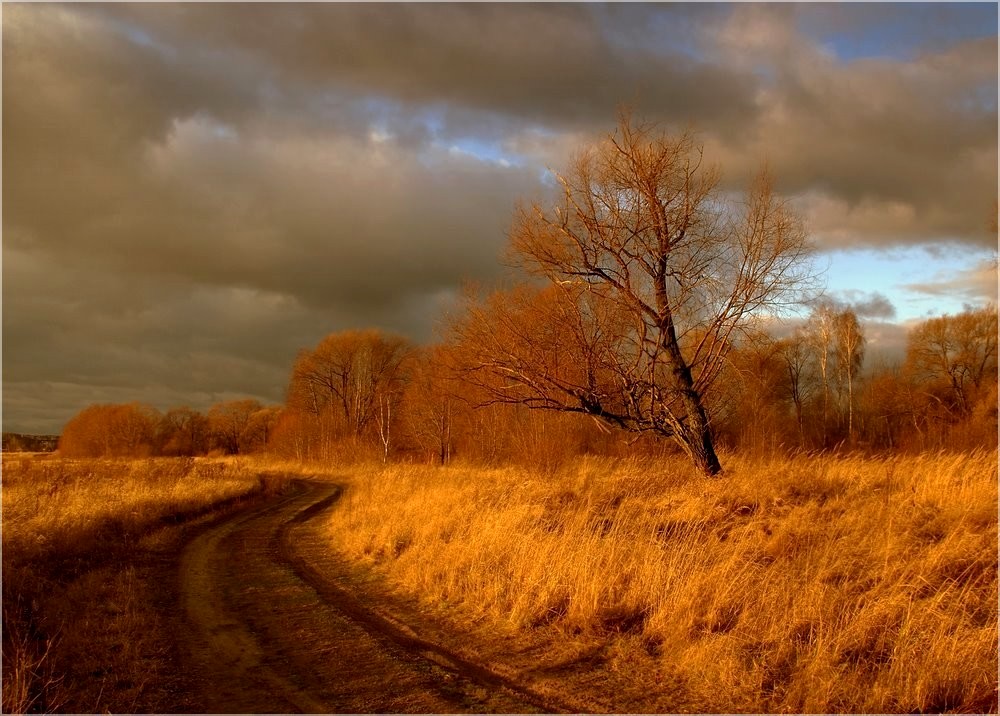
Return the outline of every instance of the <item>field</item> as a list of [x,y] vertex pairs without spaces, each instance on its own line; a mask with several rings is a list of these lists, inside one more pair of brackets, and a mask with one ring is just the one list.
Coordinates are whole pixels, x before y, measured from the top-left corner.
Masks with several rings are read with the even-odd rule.
[[176,549],[183,527],[223,507],[280,488],[278,481],[259,478],[259,472],[236,460],[174,459],[124,460],[62,460],[14,453],[3,455],[2,496],[3,518],[3,711],[142,711],[146,697],[169,687],[170,655],[164,647],[163,631],[169,628],[154,608],[164,595],[156,560]]
[[726,478],[706,481],[682,462],[583,460],[546,475],[519,468],[494,469],[403,466],[360,468],[328,528],[330,547],[366,568],[484,644],[494,636],[562,666],[551,670],[565,688],[598,694],[591,705],[600,710],[680,710],[756,712],[989,712],[997,709],[997,453],[993,451],[884,458],[809,456],[769,461],[728,456]]
[[582,711],[803,712],[996,712],[997,703],[997,453],[993,452],[885,457],[811,455],[771,460],[725,455],[726,477],[706,480],[680,459],[619,460],[582,458],[557,468],[391,465],[309,466],[256,459],[73,460],[11,455],[3,458],[3,711],[78,711],[204,710],[187,694],[198,674],[187,665],[171,632],[185,627],[174,595],[178,553],[200,526],[282,488],[287,475],[327,473],[347,487],[333,509],[302,528],[320,552],[357,576],[350,584],[384,605],[401,604],[424,636],[531,689]]

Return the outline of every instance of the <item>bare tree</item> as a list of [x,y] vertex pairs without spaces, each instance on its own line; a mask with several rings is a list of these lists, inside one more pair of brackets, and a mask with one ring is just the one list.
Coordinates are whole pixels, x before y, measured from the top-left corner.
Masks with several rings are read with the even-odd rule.
[[403,403],[405,414],[404,421],[412,438],[424,451],[434,456],[439,464],[444,465],[450,460],[453,447],[453,428],[457,399],[454,394],[455,382],[449,379],[450,374],[449,367],[451,363],[443,346],[435,346],[423,350],[415,356]]
[[383,463],[388,462],[392,433],[392,424],[394,420],[393,411],[393,405],[396,402],[391,394],[379,393],[377,403],[377,423],[376,425],[379,439],[383,447],[383,453],[382,457]]
[[394,412],[393,405],[399,401],[412,348],[409,342],[400,337],[383,334],[376,330],[336,332],[324,338],[315,349],[301,351],[294,366],[288,392],[288,407],[311,417],[310,422],[319,426],[319,438],[327,451],[340,430],[356,439],[367,435],[374,425],[386,451],[388,443],[389,416]]
[[808,321],[807,328],[808,341],[812,349],[820,375],[823,395],[821,420],[822,438],[822,446],[826,448],[828,440],[830,394],[831,384],[831,360],[834,350],[835,318],[835,311],[831,303],[823,302],[814,309]]
[[247,451],[261,450],[265,449],[281,414],[281,407],[276,405],[263,407],[253,412],[247,425],[245,440]]
[[955,316],[949,315],[929,319],[915,327],[909,336],[907,362],[910,370],[931,387],[936,383],[946,383],[950,393],[948,401],[961,418],[969,415],[974,397],[987,379],[997,377],[997,310],[994,305],[983,308],[966,311]]
[[796,215],[776,196],[764,172],[753,184],[742,202],[730,200],[719,187],[719,172],[704,165],[702,151],[692,135],[671,136],[652,125],[635,123],[623,112],[617,130],[600,143],[583,150],[559,179],[562,198],[552,210],[535,205],[517,210],[511,236],[513,253],[527,271],[547,280],[550,288],[541,292],[520,291],[474,309],[457,327],[457,335],[469,351],[468,374],[490,389],[494,400],[589,414],[605,422],[631,431],[647,431],[673,438],[706,475],[721,472],[704,397],[711,387],[737,334],[760,315],[798,302],[810,282],[805,234]]
[[723,433],[734,438],[742,451],[750,451],[761,454],[777,450],[787,436],[786,420],[789,397],[786,380],[786,365],[782,351],[784,345],[763,331],[741,341],[730,353],[727,360],[728,368],[717,384],[716,395],[724,391],[725,397],[715,417],[714,423]]
[[158,431],[158,443],[163,455],[196,455],[205,453],[208,447],[209,427],[207,418],[198,412],[185,406],[170,409],[159,422]]
[[847,387],[848,440],[853,443],[855,435],[854,430],[854,389],[855,379],[862,366],[864,360],[865,338],[854,310],[846,309],[836,314],[834,324],[836,343],[837,365]]
[[798,328],[792,335],[780,341],[780,353],[786,369],[788,384],[789,395],[794,407],[800,448],[805,446],[804,415],[804,404],[810,393],[810,386],[808,378],[810,363],[806,331],[802,328]]
[[264,407],[255,399],[243,399],[222,402],[214,405],[208,410],[207,417],[211,436],[216,446],[222,449],[229,454],[244,454],[250,449],[253,443],[253,416]]

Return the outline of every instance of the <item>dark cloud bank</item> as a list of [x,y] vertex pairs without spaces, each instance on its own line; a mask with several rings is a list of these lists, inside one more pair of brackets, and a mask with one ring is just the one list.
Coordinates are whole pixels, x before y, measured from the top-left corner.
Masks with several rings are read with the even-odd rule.
[[[575,144],[611,127],[617,105],[631,102],[643,116],[697,129],[735,187],[766,157],[782,191],[799,203],[821,248],[944,243],[982,247],[996,244],[986,224],[997,192],[997,37],[953,36],[915,27],[902,53],[845,60],[809,27],[827,27],[848,38],[861,27],[891,26],[907,9],[882,8],[886,16],[864,19],[871,8],[806,6],[347,4],[273,5],[5,5],[3,13],[3,429],[52,433],[86,403],[131,400],[203,408],[218,400],[245,395],[280,401],[294,353],[334,330],[371,324],[425,341],[464,279],[490,281],[503,271],[498,261],[514,201],[546,192],[545,167],[560,168]],[[892,306],[882,295],[861,306],[871,320],[892,320]],[[939,10],[963,28],[963,8]]]

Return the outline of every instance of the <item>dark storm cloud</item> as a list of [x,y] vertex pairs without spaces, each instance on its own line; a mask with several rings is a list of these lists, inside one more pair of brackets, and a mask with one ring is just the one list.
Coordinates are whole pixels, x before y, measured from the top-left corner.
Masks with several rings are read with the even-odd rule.
[[[642,33],[634,30],[650,17],[641,7],[606,8],[569,4],[416,4],[334,3],[309,6],[261,3],[241,7],[238,12],[224,5],[132,6],[126,10],[128,20],[173,44],[197,49],[206,45],[256,58],[273,73],[273,80],[285,86],[325,87],[393,97],[414,104],[439,103],[492,111],[529,121],[604,128],[618,104],[631,100],[648,112],[713,127],[743,123],[756,112],[750,73],[720,66],[673,50],[667,41],[699,29],[690,19],[709,13],[690,9],[681,14],[666,7],[672,32],[659,32],[659,43],[641,42]],[[614,41],[614,26],[633,29],[626,47]],[[101,10],[121,17],[119,9]]]
[[385,329],[430,335],[434,318],[448,302],[449,292],[417,294],[386,306],[347,305],[322,308],[311,307],[290,296],[257,289],[205,285],[169,278],[154,280],[139,273],[94,269],[81,272],[68,263],[48,264],[14,250],[5,250],[4,289],[4,400],[6,421],[16,414],[20,430],[55,431],[82,406],[92,402],[126,402],[139,399],[161,408],[184,404],[203,410],[221,400],[250,396],[269,403],[282,401],[291,364],[299,348],[315,345],[327,332],[355,325],[382,325]]
[[[798,201],[825,246],[940,240],[982,245],[994,240],[985,228],[996,191],[996,37],[913,43],[911,57],[840,61],[801,30],[818,11],[790,6],[503,4],[187,4],[4,5],[3,30],[4,428],[57,431],[68,415],[95,400],[143,399],[165,408],[180,402],[200,407],[241,394],[279,401],[295,351],[340,328],[375,325],[425,341],[463,279],[491,280],[502,272],[498,261],[515,199],[544,193],[543,168],[562,166],[574,144],[610,127],[617,104],[629,102],[646,116],[697,129],[734,187],[766,156],[782,190]],[[859,10],[829,10],[849,32]]]

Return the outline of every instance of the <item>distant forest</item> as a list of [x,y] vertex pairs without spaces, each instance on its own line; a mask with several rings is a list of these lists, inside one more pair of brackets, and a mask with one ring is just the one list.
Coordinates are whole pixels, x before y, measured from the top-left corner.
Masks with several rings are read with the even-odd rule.
[[54,452],[58,447],[59,435],[33,435],[8,432],[3,432],[2,437],[2,451],[7,452]]

